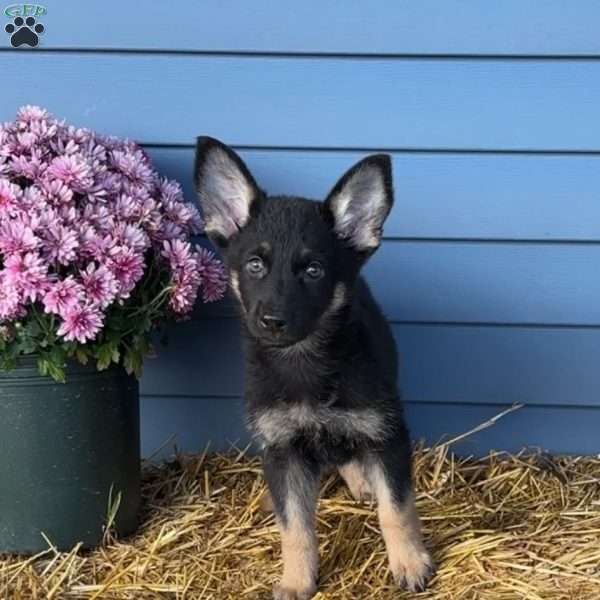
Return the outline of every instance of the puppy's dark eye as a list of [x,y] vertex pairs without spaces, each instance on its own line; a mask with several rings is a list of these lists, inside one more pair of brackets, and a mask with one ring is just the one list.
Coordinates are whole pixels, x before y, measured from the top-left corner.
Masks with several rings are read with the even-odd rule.
[[305,272],[308,277],[312,279],[318,279],[323,276],[324,271],[323,266],[319,262],[313,261],[306,267]]
[[261,258],[254,256],[247,261],[246,266],[246,270],[250,276],[257,278],[263,276],[266,270],[265,265]]

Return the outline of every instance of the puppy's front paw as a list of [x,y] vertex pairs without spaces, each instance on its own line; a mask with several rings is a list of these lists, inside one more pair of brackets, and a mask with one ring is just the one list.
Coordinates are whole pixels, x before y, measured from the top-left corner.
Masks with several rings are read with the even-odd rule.
[[396,556],[394,562],[390,565],[396,584],[413,592],[421,592],[425,590],[429,581],[435,573],[435,565],[429,553],[424,549],[411,548],[410,550],[401,554],[401,556]]
[[309,600],[316,594],[316,586],[306,589],[300,590],[294,589],[280,585],[275,585],[273,589],[273,596],[274,600]]

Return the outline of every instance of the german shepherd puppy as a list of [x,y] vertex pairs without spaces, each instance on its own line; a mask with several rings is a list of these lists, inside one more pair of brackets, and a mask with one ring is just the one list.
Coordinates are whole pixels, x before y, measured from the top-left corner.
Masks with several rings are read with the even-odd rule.
[[422,590],[433,572],[433,563],[423,543],[411,485],[411,445],[397,390],[397,354],[391,331],[359,271],[380,244],[383,224],[393,204],[391,165],[389,155],[379,154],[366,157],[344,174],[323,203],[298,197],[269,197],[258,186],[245,164],[233,150],[213,138],[199,137],[194,175],[208,235],[223,257],[229,272],[231,290],[237,299],[245,344],[245,392],[249,425],[264,451],[264,474],[270,492],[282,540],[283,575],[273,594],[276,600],[309,599],[316,593],[318,570],[318,546],[314,528],[320,475],[326,468],[337,468],[356,500],[371,497],[377,500],[379,520],[395,582],[413,591]]

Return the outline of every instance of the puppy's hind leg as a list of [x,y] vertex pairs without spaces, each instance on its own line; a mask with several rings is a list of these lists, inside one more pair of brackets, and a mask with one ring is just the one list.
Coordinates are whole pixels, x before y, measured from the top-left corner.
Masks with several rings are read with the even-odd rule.
[[371,486],[366,476],[363,463],[358,460],[353,460],[342,465],[338,468],[340,475],[348,487],[353,498],[358,501],[367,501],[373,498],[373,494]]
[[268,513],[274,512],[274,506],[272,497],[270,493],[267,489],[259,501],[259,507],[260,511]]
[[417,512],[411,484],[410,452],[408,436],[406,441],[402,438],[393,442],[382,452],[374,456],[369,465],[369,477],[378,505],[378,516],[389,559],[390,568],[397,584],[411,591],[423,591],[435,570],[433,562],[423,543],[420,523]]
[[294,453],[267,449],[264,458],[264,472],[272,499],[282,543],[283,574],[280,583],[274,587],[273,596],[275,600],[308,600],[315,594],[318,574],[318,547],[315,529],[315,516],[319,479],[319,471],[317,466]]

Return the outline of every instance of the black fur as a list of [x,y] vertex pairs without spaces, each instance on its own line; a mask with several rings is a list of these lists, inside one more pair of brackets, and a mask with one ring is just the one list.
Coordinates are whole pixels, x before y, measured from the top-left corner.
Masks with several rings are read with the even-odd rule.
[[[309,523],[312,500],[310,492],[323,469],[340,466],[358,459],[367,468],[376,461],[381,467],[396,502],[401,505],[411,488],[411,450],[398,393],[396,347],[390,328],[359,272],[380,241],[382,225],[393,204],[391,165],[388,155],[371,155],[356,165],[339,180],[324,203],[296,197],[269,197],[259,189],[246,166],[234,152],[213,138],[198,138],[196,180],[203,208],[218,212],[218,203],[206,199],[207,189],[225,193],[237,176],[245,180],[249,192],[234,206],[244,224],[232,232],[219,230],[219,222],[208,234],[220,250],[237,289],[246,358],[245,393],[250,427],[264,448],[264,470],[278,517],[285,527],[288,517],[286,510],[290,494],[302,498],[302,512]],[[206,171],[207,159],[213,151],[219,152],[219,165],[226,164],[231,181],[206,183],[214,175]],[[349,182],[359,180],[355,189],[374,193],[378,198],[350,198],[346,192]],[[372,177],[373,181],[359,181],[360,177]],[[352,204],[373,202],[373,206]],[[294,468],[293,478],[285,475]],[[352,220],[354,212],[361,218]]]

